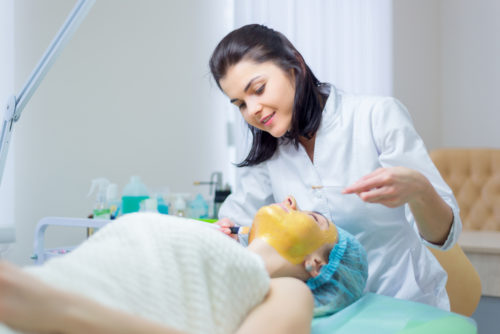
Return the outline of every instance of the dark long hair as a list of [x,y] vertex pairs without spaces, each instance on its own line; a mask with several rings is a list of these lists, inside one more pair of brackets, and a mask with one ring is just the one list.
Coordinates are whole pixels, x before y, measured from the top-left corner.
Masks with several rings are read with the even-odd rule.
[[321,121],[322,110],[328,95],[321,91],[322,83],[316,78],[298,51],[284,35],[265,26],[251,23],[231,32],[220,41],[213,52],[209,62],[211,72],[217,84],[221,90],[220,81],[226,74],[228,69],[242,60],[251,60],[257,63],[271,61],[278,66],[286,73],[295,73],[295,92],[291,128],[282,138],[276,138],[266,132],[249,125],[253,138],[252,146],[248,155],[245,160],[236,166],[241,167],[256,165],[271,158],[277,149],[280,140],[291,141],[298,148],[300,136],[310,139],[316,133]]

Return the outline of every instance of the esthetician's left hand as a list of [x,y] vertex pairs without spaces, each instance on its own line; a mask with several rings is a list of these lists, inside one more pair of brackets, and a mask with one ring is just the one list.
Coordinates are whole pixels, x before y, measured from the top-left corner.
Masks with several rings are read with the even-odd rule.
[[356,194],[365,202],[382,204],[390,208],[394,208],[410,202],[419,197],[419,195],[424,193],[427,188],[432,186],[425,176],[414,170],[404,167],[390,167],[386,168],[380,168],[369,174],[364,176],[354,183],[344,189],[342,193],[347,194]]

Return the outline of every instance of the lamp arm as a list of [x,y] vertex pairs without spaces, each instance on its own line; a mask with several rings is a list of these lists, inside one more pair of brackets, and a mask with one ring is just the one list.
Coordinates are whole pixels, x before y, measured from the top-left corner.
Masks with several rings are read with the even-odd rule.
[[7,157],[10,139],[13,129],[14,123],[18,121],[24,108],[55,61],[60,53],[72,36],[95,2],[95,0],[80,0],[74,7],[68,16],[66,20],[38,63],[20,92],[18,96],[11,96],[6,104],[0,137],[0,186],[2,179],[3,173]]
[[68,16],[66,20],[40,60],[17,97],[16,98],[16,106],[14,114],[14,121],[18,120],[22,111],[33,94],[53,64],[64,47],[71,38],[78,27],[85,17],[92,6],[95,2],[95,0],[80,0],[75,6]]
[[4,116],[1,129],[0,140],[0,186],[2,179],[5,165],[12,132],[13,124],[15,122],[14,118],[15,108],[15,96],[11,96],[8,100],[7,104],[5,108]]
[[[62,26],[33,71],[17,97],[13,95],[9,97],[4,110],[3,120],[1,124],[0,143],[0,187],[2,179],[14,123],[18,121],[24,108],[55,61],[57,57],[70,39],[95,2],[95,0],[79,0],[70,13]],[[7,243],[15,241],[15,231],[13,227],[1,228],[0,229],[0,243]]]

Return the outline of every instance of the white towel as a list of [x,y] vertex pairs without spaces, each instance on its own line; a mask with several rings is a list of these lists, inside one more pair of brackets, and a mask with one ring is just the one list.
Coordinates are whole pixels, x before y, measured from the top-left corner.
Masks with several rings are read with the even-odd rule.
[[190,333],[234,333],[251,309],[262,302],[269,288],[269,277],[260,258],[223,234],[203,224],[194,224],[191,220],[166,215],[141,213],[127,215],[105,226],[74,251],[64,256],[50,260],[44,266],[25,269],[53,286],[82,294],[103,304],[142,316]]

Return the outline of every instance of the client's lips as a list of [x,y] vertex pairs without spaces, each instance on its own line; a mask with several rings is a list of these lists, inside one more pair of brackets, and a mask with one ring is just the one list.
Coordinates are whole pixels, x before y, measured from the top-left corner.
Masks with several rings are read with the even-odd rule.
[[265,117],[261,118],[260,122],[263,124],[268,125],[265,123],[268,123],[275,114],[277,112],[273,112],[273,113]]

